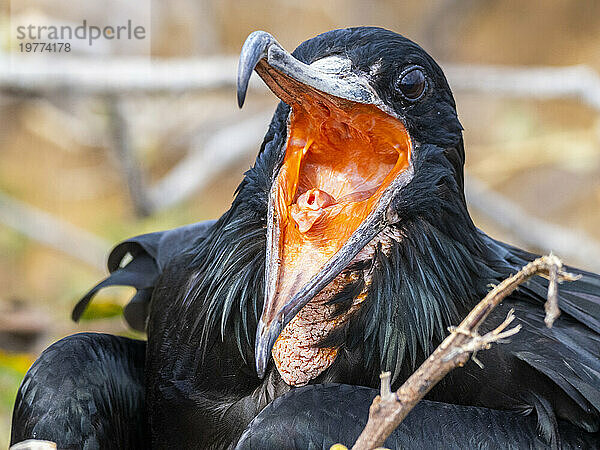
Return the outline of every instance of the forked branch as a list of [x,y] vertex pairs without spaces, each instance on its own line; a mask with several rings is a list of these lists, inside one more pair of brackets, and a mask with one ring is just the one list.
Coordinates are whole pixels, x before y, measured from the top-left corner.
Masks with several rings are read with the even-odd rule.
[[504,322],[495,329],[483,335],[478,335],[478,329],[494,308],[520,285],[535,275],[543,275],[549,277],[549,286],[546,306],[546,325],[550,328],[560,313],[558,306],[557,285],[559,281],[574,281],[580,277],[564,271],[562,262],[554,255],[541,257],[524,266],[520,271],[506,279],[492,289],[481,302],[476,305],[458,327],[450,327],[450,334],[396,392],[391,392],[389,374],[382,374],[381,394],[375,398],[370,408],[368,423],[356,442],[352,449],[371,449],[382,446],[386,439],[421,399],[451,370],[466,363],[472,355],[476,363],[475,352],[490,348],[491,344],[516,334],[521,329],[520,325],[507,329],[514,318],[512,309]]

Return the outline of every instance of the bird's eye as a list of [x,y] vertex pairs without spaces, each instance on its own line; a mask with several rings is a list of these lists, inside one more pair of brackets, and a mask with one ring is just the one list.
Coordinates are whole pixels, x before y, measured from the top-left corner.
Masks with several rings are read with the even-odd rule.
[[421,98],[425,91],[427,83],[425,75],[421,69],[417,67],[413,67],[404,71],[401,75],[397,83],[397,87],[405,98],[410,101],[415,101]]

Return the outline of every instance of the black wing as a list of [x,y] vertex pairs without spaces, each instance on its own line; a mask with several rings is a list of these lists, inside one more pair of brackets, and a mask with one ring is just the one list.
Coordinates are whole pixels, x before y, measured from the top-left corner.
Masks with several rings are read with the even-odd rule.
[[81,333],[64,338],[45,350],[28,371],[19,389],[13,413],[11,440],[12,444],[28,439],[41,439],[56,442],[60,449],[96,449],[113,448],[142,449],[149,448],[149,433],[147,429],[144,393],[144,376],[145,342],[110,335],[93,333]]
[[[128,323],[134,330],[145,331],[146,323],[151,296],[156,282],[165,267],[172,258],[186,252],[192,245],[205,237],[215,221],[209,220],[166,231],[145,234],[131,238],[117,245],[110,253],[107,264],[110,275],[90,290],[75,306],[72,313],[73,320],[78,321],[92,299],[99,290],[106,287],[116,285],[132,286],[138,291],[125,307],[123,312]],[[126,256],[130,254],[130,259],[127,263]]]
[[[367,422],[369,407],[374,397],[378,394],[376,390],[364,387],[336,384],[321,384],[295,389],[272,402],[251,422],[237,444],[237,449],[286,449],[327,448],[336,443],[342,443],[348,447],[355,442]],[[537,435],[535,418],[513,412],[435,402],[423,400],[419,403],[386,441],[384,447],[394,449],[446,449],[450,448],[479,449],[521,449],[546,448],[547,444]],[[597,442],[566,422],[560,422],[561,433],[566,443],[562,448],[591,448]]]
[[[505,300],[502,306],[493,312],[484,328],[494,327],[509,308],[514,308],[517,321],[523,325],[522,330],[508,342],[497,346],[490,352],[484,352],[481,356],[486,366],[484,371],[487,375],[492,371],[503,372],[501,366],[509,367],[511,371],[500,385],[505,386],[504,395],[510,389],[514,392],[518,391],[524,406],[534,408],[537,413],[541,430],[550,442],[556,442],[557,432],[557,418],[567,420],[588,432],[594,432],[599,440],[600,422],[600,275],[568,267],[568,271],[581,275],[581,279],[575,282],[563,283],[559,286],[559,304],[562,314],[550,329],[545,326],[543,305],[546,300],[548,281],[538,275],[531,279]],[[510,272],[514,273],[537,256],[487,237],[488,245],[502,261],[508,264]]]

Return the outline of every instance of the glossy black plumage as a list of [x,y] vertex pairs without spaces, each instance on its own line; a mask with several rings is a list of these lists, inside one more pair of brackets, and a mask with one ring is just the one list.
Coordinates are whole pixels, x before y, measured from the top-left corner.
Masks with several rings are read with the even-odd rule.
[[[293,55],[305,64],[333,54],[350,58],[355,72],[370,75],[370,84],[387,106],[403,117],[416,146],[411,159],[415,174],[390,202],[387,229],[370,244],[372,258],[354,262],[346,270],[357,274],[357,281],[330,300],[344,310],[362,290],[367,272],[371,279],[364,304],[345,326],[328,336],[323,344],[340,346],[335,363],[310,383],[334,383],[356,386],[357,396],[379,386],[379,371],[391,370],[396,388],[460,320],[487,292],[489,284],[500,282],[536,256],[494,240],[475,227],[466,208],[463,190],[464,148],[453,97],[440,68],[419,46],[394,33],[376,28],[356,28],[325,33],[300,45]],[[264,298],[267,211],[270,190],[284,154],[290,108],[281,102],[276,111],[254,166],[246,173],[230,209],[215,223],[134,238],[114,254],[109,284],[125,283],[137,287],[142,307],[131,322],[140,326],[147,322],[148,342],[145,376],[149,431],[154,448],[222,448],[233,445],[263,408],[292,389],[284,383],[271,362],[264,380],[257,377],[254,358],[255,333]],[[471,362],[449,374],[427,397],[432,401],[419,408],[425,419],[450,410],[456,419],[439,444],[455,438],[458,446],[469,447],[477,433],[470,420],[490,420],[500,428],[512,429],[522,441],[556,448],[574,444],[575,434],[588,447],[600,439],[600,276],[568,268],[584,276],[577,282],[560,285],[559,303],[563,313],[551,330],[543,325],[543,311],[547,282],[538,276],[516,291],[490,316],[483,329],[495,328],[512,306],[525,328],[508,342],[479,354],[484,370]],[[394,78],[409,64],[424,68],[429,88],[418,102],[408,103],[394,91]],[[297,389],[264,413],[273,429],[286,429],[287,417],[274,412],[293,410]],[[303,397],[303,408],[318,419],[323,413],[319,396]],[[503,449],[511,443],[504,432],[490,432],[485,439]],[[315,436],[309,421],[295,439],[306,443]],[[365,416],[369,403],[363,399],[346,412]],[[133,260],[119,270],[125,251],[132,252]],[[511,412],[483,413],[481,407]],[[92,296],[82,299],[80,312]]]
[[[376,389],[338,384],[321,384],[298,388],[274,400],[253,420],[238,442],[235,450],[277,450],[318,448],[327,449],[336,443],[344,442],[348,443],[355,442],[367,421],[369,404],[378,393]],[[386,441],[384,447],[392,449],[482,449],[534,449],[548,448],[548,444],[538,432],[535,418],[517,413],[478,407],[470,407],[422,400]],[[591,448],[596,442],[578,432],[577,428],[565,422],[559,423],[565,442],[564,449]]]
[[130,326],[139,331],[145,331],[146,321],[153,289],[162,270],[169,262],[181,252],[185,252],[187,247],[191,247],[204,236],[214,221],[209,220],[162,232],[155,232],[134,237],[122,242],[111,251],[107,264],[110,275],[90,290],[75,306],[72,313],[73,320],[78,321],[90,302],[100,289],[113,285],[130,286],[136,288],[137,292],[124,309],[124,316]]
[[90,450],[114,448],[145,449],[150,445],[147,427],[143,374],[146,342],[98,333],[81,333],[64,338],[45,350],[27,373],[19,390],[13,415],[11,440],[12,444],[28,439],[48,440],[57,443],[58,449],[77,450]]

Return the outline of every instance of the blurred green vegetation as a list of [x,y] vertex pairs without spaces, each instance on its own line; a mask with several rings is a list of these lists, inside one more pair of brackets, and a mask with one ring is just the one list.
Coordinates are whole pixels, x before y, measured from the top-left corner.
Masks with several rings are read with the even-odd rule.
[[123,306],[113,301],[105,299],[99,301],[95,301],[91,303],[89,307],[86,309],[81,318],[82,321],[93,321],[99,319],[103,319],[117,317],[121,315],[123,311]]
[[11,353],[0,351],[0,408],[5,412],[2,416],[3,420],[0,424],[0,431],[3,436],[7,436],[10,429],[10,420],[6,412],[11,411],[16,397],[16,391],[23,377],[28,369],[35,359],[35,355],[27,353]]

